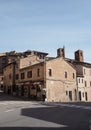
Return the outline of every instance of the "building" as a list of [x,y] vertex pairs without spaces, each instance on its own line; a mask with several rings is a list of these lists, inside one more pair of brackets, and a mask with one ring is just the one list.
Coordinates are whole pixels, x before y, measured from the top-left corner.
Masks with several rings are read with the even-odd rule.
[[43,100],[42,99],[43,94],[47,95],[46,96],[46,100],[49,101],[60,102],[58,101],[66,102],[71,101],[75,101],[77,100],[77,96],[76,77],[76,71],[72,65],[66,61],[65,60],[65,54],[64,49],[61,48],[57,50],[57,56],[58,57],[54,58],[47,57],[45,59],[43,55],[41,59],[40,56],[35,54],[29,56],[25,58],[22,58],[18,60],[17,61],[7,65],[4,69],[4,84],[6,92],[12,92],[10,93],[17,92],[15,93],[19,96],[29,97],[31,99]]
[[0,89],[4,90],[2,89],[4,89],[3,84],[3,68],[9,64],[15,61],[17,60],[15,59],[19,59],[17,58],[21,57],[21,53],[18,53],[14,51],[10,51],[12,52],[1,53],[0,56]]
[[49,54],[47,53],[41,52],[30,50],[28,50],[24,52],[18,52],[14,51],[3,53],[0,54],[0,88],[4,89],[3,86],[3,68],[7,67],[7,65],[8,67],[10,63],[14,63],[14,62],[18,61],[18,66],[21,68],[27,66],[29,66],[31,64],[39,63],[39,62],[44,60],[44,58]]
[[[5,66],[3,70],[4,78],[4,90],[6,93],[10,93],[12,94],[16,93],[17,95],[26,96],[28,97],[29,96],[23,93],[25,93],[24,89],[24,87],[25,89],[24,84],[26,84],[26,81],[28,84],[28,81],[29,77],[25,77],[26,75],[24,74],[27,73],[27,69],[25,68],[29,67],[28,68],[34,65],[38,65],[36,64],[43,62],[45,60],[45,56],[48,54],[46,53],[33,51],[32,54],[31,52],[29,56],[29,52],[27,57],[22,57],[17,59],[17,60],[10,63]],[[31,82],[31,77],[29,81]],[[20,91],[21,89],[21,93]],[[25,71],[26,69],[26,72]],[[23,71],[25,72],[22,72]]]
[[44,93],[46,96],[46,100],[49,102],[54,101],[52,102],[57,102],[82,101],[91,101],[91,64],[89,63],[84,62],[84,60],[83,51],[81,50],[76,51],[75,54],[75,59],[69,59],[65,57],[65,48],[59,48],[57,51],[57,57],[47,57],[47,53],[32,51],[28,51],[25,53],[26,57],[22,57],[17,59],[17,60],[10,63],[3,69],[4,74],[2,78],[4,79],[4,88],[6,93],[16,94],[19,96],[28,97],[31,99],[43,100],[41,99],[44,97],[42,97]]
[[4,92],[10,94],[14,92],[15,90],[15,68],[16,62],[11,62],[13,63],[9,63],[3,70],[3,74],[4,78],[3,80],[4,84],[3,82],[4,89]]
[[18,95],[20,96],[29,97],[31,99],[38,99],[36,100],[42,99],[42,91],[44,87],[44,62],[39,62],[41,63],[37,63],[23,68],[19,70],[19,73],[16,73],[16,85],[18,89]]
[[77,73],[77,83],[78,97],[78,101],[91,101],[91,64],[89,63],[84,62],[84,60],[83,51],[81,50],[79,50],[75,52],[75,60],[69,59],[66,60],[71,63],[73,65],[74,65],[75,68]]
[[47,60],[45,63],[46,74],[45,75],[46,93],[47,101],[52,102],[50,101],[57,102],[62,102],[77,101],[77,94],[76,77],[76,71],[73,65],[68,63],[65,59],[65,50],[63,48],[59,48],[57,51],[57,58],[51,59],[52,60]]

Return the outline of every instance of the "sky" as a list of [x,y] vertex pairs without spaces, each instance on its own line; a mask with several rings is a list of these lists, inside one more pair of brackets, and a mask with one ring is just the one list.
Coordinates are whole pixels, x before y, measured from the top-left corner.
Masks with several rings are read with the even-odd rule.
[[50,53],[49,54],[49,56],[56,56],[57,54],[57,49],[62,47],[65,46],[65,49],[66,57],[73,58],[74,58],[74,52],[78,50],[78,49],[83,50],[84,54],[84,60],[88,62],[91,62],[91,0],[0,0],[0,52],[6,52],[10,51],[15,50],[18,52],[20,52],[28,50],[33,50]]

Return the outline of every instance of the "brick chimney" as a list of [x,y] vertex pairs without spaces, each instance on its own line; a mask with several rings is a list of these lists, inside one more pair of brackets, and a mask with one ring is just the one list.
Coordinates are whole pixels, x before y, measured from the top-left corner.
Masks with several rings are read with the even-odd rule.
[[83,51],[81,50],[77,50],[75,53],[75,60],[80,62],[84,62]]
[[65,58],[65,48],[64,47],[62,48],[57,49],[57,57],[61,57]]

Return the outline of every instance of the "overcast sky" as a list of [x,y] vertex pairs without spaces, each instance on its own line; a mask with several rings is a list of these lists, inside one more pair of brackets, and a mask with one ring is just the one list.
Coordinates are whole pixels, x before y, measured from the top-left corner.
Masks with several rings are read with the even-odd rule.
[[86,61],[87,61],[91,62],[91,0],[0,0],[0,52],[12,51],[13,50],[19,51],[34,50],[50,53],[50,56],[56,56],[56,50],[64,45],[65,45],[66,53],[66,57],[73,58],[74,58],[74,51],[75,51],[79,49],[84,51],[85,62]]

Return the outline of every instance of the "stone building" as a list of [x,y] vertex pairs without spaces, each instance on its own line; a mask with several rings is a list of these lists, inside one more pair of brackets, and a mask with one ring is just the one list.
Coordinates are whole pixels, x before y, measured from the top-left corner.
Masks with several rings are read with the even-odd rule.
[[10,51],[12,52],[0,53],[0,89],[4,90],[2,89],[4,89],[3,84],[3,68],[9,64],[15,61],[22,56],[22,53],[18,53],[14,51]]
[[35,62],[36,63],[40,62],[42,60],[43,62],[44,58],[49,54],[47,53],[41,52],[30,50],[28,50],[24,52],[18,52],[14,51],[3,53],[0,54],[0,88],[4,89],[3,86],[3,68],[8,67],[10,63],[14,63],[14,62],[18,61],[18,66],[21,68],[27,66],[31,65],[30,64]]
[[84,60],[83,51],[81,50],[76,51],[75,54],[75,59],[69,59],[65,57],[65,48],[59,48],[57,51],[57,57],[46,57],[48,53],[44,53],[35,51],[28,51],[25,53],[26,57],[22,57],[10,63],[3,69],[4,75],[4,86],[5,92],[13,94],[15,93],[19,96],[30,97],[28,98],[33,99],[42,100],[42,95],[45,94],[46,96],[46,100],[50,102],[53,101],[53,102],[57,102],[82,101],[91,101],[91,64],[89,63],[84,62]]
[[[24,74],[28,72],[26,71],[27,72],[24,71],[28,69],[25,68],[30,67],[36,64],[40,63],[44,61],[47,54],[47,53],[40,52],[34,51],[31,52],[33,53],[27,53],[29,54],[25,57],[18,58],[17,60],[6,65],[6,68],[5,66],[3,70],[4,80],[4,90],[7,94],[9,90],[9,93],[13,94],[16,93],[18,95],[27,96],[29,96],[23,93],[25,93],[24,91],[24,87],[25,89],[24,85],[25,83],[25,87],[27,83],[28,84],[29,75],[28,77],[24,76],[26,75]],[[31,77],[29,81],[31,84]],[[31,72],[29,71],[28,74],[29,72],[28,76]],[[24,72],[22,72],[23,70]],[[21,93],[20,91],[21,89]]]
[[[22,96],[31,98],[39,100],[42,100],[42,95],[45,94],[46,96],[46,100],[49,101],[63,101],[61,102],[76,101],[77,99],[76,78],[76,71],[72,65],[66,61],[65,60],[65,52],[63,48],[61,48],[57,50],[57,57],[53,58],[48,57],[44,58],[40,58],[39,55],[33,54],[35,55],[31,55],[25,58],[20,59],[13,63],[7,65],[4,69],[4,84],[6,88],[6,92],[9,92],[9,86],[12,94],[15,91],[18,96]],[[14,79],[16,80],[13,80]]]
[[75,52],[75,60],[69,59],[66,60],[69,62],[73,65],[74,65],[75,68],[77,73],[77,83],[78,97],[78,101],[91,101],[91,64],[86,62],[84,62],[84,60],[83,51],[81,50],[79,50]]
[[3,73],[4,79],[3,78],[4,82],[3,84],[4,86],[4,92],[10,94],[14,92],[15,90],[15,62],[13,62],[9,64],[3,69]]
[[77,94],[76,77],[76,71],[73,66],[74,65],[70,64],[66,61],[65,60],[65,50],[62,48],[61,48],[57,50],[57,58],[51,59],[52,60],[47,60],[45,63],[46,74],[45,75],[46,93],[47,101],[60,102],[60,101],[63,102],[76,101],[77,99]]

